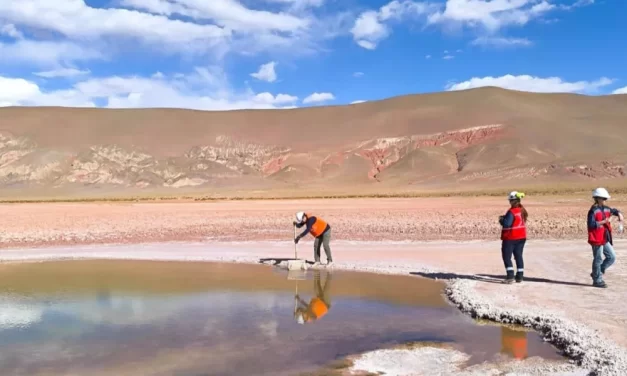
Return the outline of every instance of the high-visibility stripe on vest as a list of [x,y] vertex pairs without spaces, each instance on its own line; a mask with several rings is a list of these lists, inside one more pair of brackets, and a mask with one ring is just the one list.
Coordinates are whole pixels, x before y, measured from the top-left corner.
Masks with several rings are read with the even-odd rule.
[[[316,220],[312,226],[310,230],[310,234],[315,237],[319,237],[325,230],[327,226],[327,222],[316,216]],[[309,218],[313,217],[310,213],[306,213],[307,218]]]
[[[605,224],[596,228],[588,228],[588,243],[592,245],[597,246],[603,245],[607,243],[609,239],[607,239],[606,228],[611,234],[612,230],[611,224],[609,222]],[[602,208],[598,207],[594,209],[594,217],[597,222],[607,219],[611,217],[611,212],[610,208],[604,207]]]
[[518,208],[510,208],[509,211],[514,216],[514,220],[512,226],[507,228],[505,227],[502,229],[501,240],[515,240],[526,239],[526,226],[524,221],[522,217],[521,208],[517,207]]

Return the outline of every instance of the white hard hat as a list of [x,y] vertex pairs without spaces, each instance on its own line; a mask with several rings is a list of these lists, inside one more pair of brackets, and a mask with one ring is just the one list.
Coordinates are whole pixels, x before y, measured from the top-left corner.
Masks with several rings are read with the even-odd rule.
[[301,211],[302,212],[297,212],[296,215],[296,221],[300,223],[303,222],[305,214],[305,213]]
[[518,200],[524,197],[525,195],[524,193],[515,191],[511,191],[508,196],[508,200]]
[[303,313],[301,313],[297,315],[297,319],[296,320],[298,324],[304,324],[305,322],[304,323],[304,318],[302,314]]
[[599,187],[592,192],[592,197],[594,198],[598,198],[596,197],[608,199],[610,198],[610,196],[608,192],[605,188]]

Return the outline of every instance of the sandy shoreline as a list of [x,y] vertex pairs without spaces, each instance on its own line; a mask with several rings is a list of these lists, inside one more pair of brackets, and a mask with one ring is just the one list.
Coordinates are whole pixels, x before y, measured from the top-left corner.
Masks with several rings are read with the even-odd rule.
[[[586,248],[575,242],[531,242],[527,250],[528,274],[529,280],[522,284],[509,286],[494,282],[494,278],[478,276],[482,274],[498,276],[502,273],[495,242],[428,242],[419,243],[351,242],[338,241],[335,245],[336,268],[342,269],[406,275],[411,274],[432,278],[447,279],[446,295],[461,311],[474,317],[490,319],[496,322],[521,324],[536,329],[578,364],[578,371],[589,370],[599,375],[624,375],[627,370],[627,329],[623,324],[627,315],[627,309],[617,304],[626,291],[624,283],[627,269],[620,263],[606,278],[611,287],[605,290],[591,288],[586,273],[587,263],[574,262],[567,265],[580,265],[582,270],[561,270],[550,276],[544,273],[552,268],[545,266],[565,256],[587,262]],[[13,262],[95,258],[118,259],[208,261],[258,263],[261,258],[288,258],[293,256],[293,244],[289,242],[263,242],[219,242],[181,243],[177,242],[130,245],[100,245],[0,250],[0,262]],[[301,254],[311,260],[311,242],[300,245]],[[537,374],[555,371],[555,365],[548,365],[543,369],[540,363]],[[604,311],[603,317],[590,315],[591,305]],[[540,256],[559,245],[560,250],[542,260]],[[627,246],[623,241],[616,248]]]

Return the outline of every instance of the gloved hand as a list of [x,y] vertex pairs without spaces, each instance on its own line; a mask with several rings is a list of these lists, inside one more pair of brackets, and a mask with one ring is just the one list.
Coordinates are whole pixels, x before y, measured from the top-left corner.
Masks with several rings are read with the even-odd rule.
[[505,216],[504,215],[500,215],[498,220],[500,225],[501,223],[502,225]]
[[624,227],[622,222],[620,222],[619,225],[619,233],[623,233],[624,231]]
[[300,239],[301,238],[297,237],[294,239],[294,243],[297,244],[298,244],[298,243]]
[[296,226],[298,223],[295,221],[293,221],[293,225]]

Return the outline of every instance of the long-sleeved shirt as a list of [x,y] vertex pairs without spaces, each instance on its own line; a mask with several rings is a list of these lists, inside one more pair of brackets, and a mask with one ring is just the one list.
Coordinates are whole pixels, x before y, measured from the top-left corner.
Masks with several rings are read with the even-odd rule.
[[615,216],[619,216],[621,212],[617,209],[603,206],[595,206],[597,205],[591,207],[588,213],[587,220],[587,226],[590,230],[599,228],[599,226],[605,226],[605,236],[608,242],[612,243],[612,237],[608,227],[603,225],[599,225],[595,217],[594,213],[597,209],[604,213],[606,208],[610,210],[611,215]]
[[514,216],[510,210],[507,211],[507,212],[500,222],[503,228],[510,228],[513,226],[514,220]]
[[[310,216],[312,217],[308,217],[307,221],[304,223],[296,224],[296,228],[301,228],[306,225],[306,229],[299,235],[298,236],[299,239],[307,235],[307,234],[311,229],[316,221],[316,217],[314,216]],[[320,236],[324,235],[324,233],[326,233],[330,227],[327,223],[327,226],[323,232]]]

